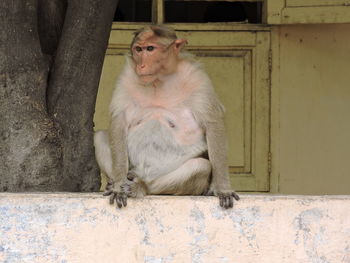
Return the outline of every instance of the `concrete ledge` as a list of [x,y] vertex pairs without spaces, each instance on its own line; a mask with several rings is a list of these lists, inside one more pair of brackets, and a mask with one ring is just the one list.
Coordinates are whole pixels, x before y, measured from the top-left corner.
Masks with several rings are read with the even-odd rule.
[[0,262],[123,262],[145,262],[149,263],[188,262],[241,262],[277,263],[286,262],[317,262],[331,263],[350,262],[350,196],[296,196],[242,195],[242,200],[236,203],[235,209],[224,210],[219,207],[217,197],[190,197],[152,196],[142,199],[130,200],[127,208],[119,210],[109,205],[107,199],[96,193],[90,194],[52,193],[16,194],[0,193]]

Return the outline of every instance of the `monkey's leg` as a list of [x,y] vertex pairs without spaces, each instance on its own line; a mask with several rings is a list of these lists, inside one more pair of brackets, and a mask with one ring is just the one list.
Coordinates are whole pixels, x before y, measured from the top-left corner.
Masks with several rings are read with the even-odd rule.
[[96,159],[101,171],[102,172],[106,174],[109,179],[112,172],[112,161],[111,152],[108,134],[107,131],[102,130],[100,131],[95,132],[94,137],[94,142]]
[[[111,182],[110,176],[112,172],[112,158],[108,134],[106,131],[97,131],[94,135],[94,140],[96,159],[101,171],[107,175],[109,181],[106,187],[106,194],[110,192],[112,183]],[[144,183],[133,175],[130,171],[127,178],[125,178],[125,182],[121,185],[121,191],[129,197],[140,197],[144,196],[146,192]]]
[[200,158],[195,158],[187,161],[184,164],[174,171],[167,174],[163,176],[159,177],[155,180],[147,184],[148,188],[148,194],[163,194],[186,195],[200,195],[208,190],[209,182],[211,171],[211,165],[208,159]]

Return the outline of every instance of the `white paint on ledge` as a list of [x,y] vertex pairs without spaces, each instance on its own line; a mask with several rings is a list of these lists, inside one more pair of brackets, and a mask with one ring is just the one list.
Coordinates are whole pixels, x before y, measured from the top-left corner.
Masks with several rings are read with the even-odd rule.
[[262,195],[242,195],[241,201],[235,203],[235,208],[228,210],[220,209],[216,197],[192,197],[152,196],[141,199],[130,199],[126,208],[118,209],[108,204],[108,199],[97,193],[88,194],[58,193],[0,193],[0,262],[68,262],[139,262],[154,263],[187,262],[199,263],[226,262],[282,263],[286,262],[339,263],[350,263],[350,196],[284,196]]

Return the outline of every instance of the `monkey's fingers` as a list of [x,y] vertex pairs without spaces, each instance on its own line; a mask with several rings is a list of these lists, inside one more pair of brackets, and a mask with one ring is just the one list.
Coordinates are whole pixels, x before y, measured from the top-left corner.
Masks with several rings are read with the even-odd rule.
[[116,199],[116,201],[118,208],[122,208],[123,204],[122,203],[121,197],[120,199],[119,195]]
[[112,205],[114,203],[114,199],[116,199],[117,195],[118,194],[112,191],[112,193],[110,193],[111,197],[110,195],[109,203]]
[[[228,194],[221,194],[220,196],[219,194],[220,206],[226,209],[234,207],[233,206],[233,201],[234,195]],[[237,201],[236,197],[235,198]]]
[[234,207],[233,206],[233,197],[231,196],[226,195],[223,197],[224,201],[224,206],[222,206],[226,209]]
[[127,205],[127,195],[128,194],[124,193],[122,195],[122,202],[124,207],[128,206]]
[[223,207],[224,207],[224,204],[225,200],[223,196],[219,196],[220,206]]
[[224,207],[225,209],[232,208],[233,206],[233,198],[234,197],[230,196],[225,195],[224,198]]
[[124,205],[124,207],[127,206],[127,195],[124,193],[118,193],[116,199],[117,204],[118,208],[122,208]]
[[232,202],[233,204],[232,198],[233,200],[233,198],[227,195],[223,194],[219,196],[220,204],[221,207],[226,208],[226,209],[230,207],[230,203]]
[[232,195],[236,201],[239,201],[240,199],[239,195],[237,193],[233,192]]

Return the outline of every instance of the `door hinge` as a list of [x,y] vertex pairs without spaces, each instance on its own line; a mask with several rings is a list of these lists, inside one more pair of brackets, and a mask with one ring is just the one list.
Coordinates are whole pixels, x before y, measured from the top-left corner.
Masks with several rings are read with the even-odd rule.
[[272,154],[270,151],[268,154],[268,174],[271,174],[272,170]]
[[270,75],[272,71],[272,49],[269,49],[268,60],[268,64]]

